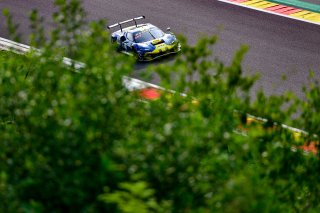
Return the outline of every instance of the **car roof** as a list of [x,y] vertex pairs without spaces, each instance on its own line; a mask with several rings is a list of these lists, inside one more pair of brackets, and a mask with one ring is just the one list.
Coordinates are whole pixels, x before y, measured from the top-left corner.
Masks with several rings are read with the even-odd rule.
[[145,23],[147,24],[140,24],[136,26],[135,25],[133,26],[127,27],[122,30],[124,32],[128,32],[132,33],[139,32],[151,29],[151,28],[155,27],[155,26],[149,23]]

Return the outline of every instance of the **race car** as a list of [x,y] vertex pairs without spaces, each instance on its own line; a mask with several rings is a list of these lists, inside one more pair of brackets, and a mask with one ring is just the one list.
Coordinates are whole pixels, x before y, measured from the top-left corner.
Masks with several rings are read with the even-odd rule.
[[[109,26],[106,28],[111,29],[119,26],[120,30],[116,31],[111,34],[111,41],[117,44],[118,51],[126,54],[131,55],[136,57],[138,61],[150,61],[166,55],[177,53],[181,50],[181,46],[175,35],[170,31],[170,28],[168,28],[166,33],[157,27],[149,23],[143,24],[137,24],[137,20],[145,19],[145,16],[142,16],[124,21]],[[123,28],[124,23],[125,24],[129,23],[134,21],[135,25]]]

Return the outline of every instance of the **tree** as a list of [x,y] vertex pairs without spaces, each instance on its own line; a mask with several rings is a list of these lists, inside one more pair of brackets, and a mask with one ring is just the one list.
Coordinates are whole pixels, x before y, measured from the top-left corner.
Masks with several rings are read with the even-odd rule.
[[[241,62],[248,48],[243,47],[236,53],[230,65],[226,65],[217,59],[212,60],[212,47],[216,41],[215,37],[203,38],[194,46],[189,46],[184,38],[180,38],[183,50],[172,64],[165,64],[153,68],[158,75],[164,88],[175,89],[177,93],[163,91],[159,100],[146,102],[124,88],[122,82],[122,75],[130,75],[134,61],[126,56],[115,54],[103,22],[94,22],[84,26],[84,19],[76,19],[79,10],[83,15],[79,2],[73,1],[56,1],[64,16],[73,7],[73,14],[55,19],[59,28],[55,29],[48,40],[36,36],[38,31],[42,31],[36,11],[32,13],[34,31],[32,42],[43,49],[40,55],[34,52],[24,56],[0,57],[0,132],[0,208],[5,212],[102,212],[292,212],[298,211],[315,212],[319,210],[319,157],[293,148],[301,145],[301,140],[296,140],[292,132],[280,127],[281,122],[289,122],[299,106],[307,113],[309,105],[303,105],[289,94],[267,97],[262,91],[251,101],[250,89],[257,78],[242,75]],[[86,65],[78,71],[61,63],[66,52]],[[269,122],[260,125],[247,123],[245,111],[269,118]],[[78,44],[70,51],[60,44],[67,44],[71,39]],[[310,92],[309,103],[315,100],[313,87]],[[67,36],[57,32],[71,32]],[[73,28],[66,28],[65,23]]]

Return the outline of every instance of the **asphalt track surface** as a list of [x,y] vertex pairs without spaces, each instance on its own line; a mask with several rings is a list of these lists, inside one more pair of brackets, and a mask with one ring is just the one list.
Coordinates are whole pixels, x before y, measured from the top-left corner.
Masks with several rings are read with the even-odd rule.
[[[173,32],[184,34],[192,45],[204,34],[210,35],[217,34],[220,38],[214,49],[214,54],[225,62],[229,63],[235,51],[243,44],[249,45],[250,49],[243,62],[244,72],[247,76],[260,72],[260,78],[254,89],[263,88],[267,94],[279,94],[289,90],[302,97],[301,87],[308,83],[309,70],[313,70],[317,79],[320,79],[320,26],[269,14],[219,2],[215,0],[101,0],[84,0],[84,6],[88,14],[88,20],[108,19],[109,24],[145,14],[147,21],[165,29],[170,26]],[[28,13],[34,8],[38,10],[40,15],[44,16],[47,20],[46,24],[48,31],[52,26],[50,19],[52,12],[56,10],[52,1],[36,0],[0,0],[0,8],[7,8],[12,12],[14,19],[18,24],[24,43],[27,43],[29,30]],[[4,19],[1,15],[0,22],[0,37],[8,38]],[[133,76],[138,76],[148,64],[137,64]],[[155,63],[167,63],[168,60],[160,61]],[[286,81],[281,80],[286,75]],[[152,83],[157,83],[156,77]]]

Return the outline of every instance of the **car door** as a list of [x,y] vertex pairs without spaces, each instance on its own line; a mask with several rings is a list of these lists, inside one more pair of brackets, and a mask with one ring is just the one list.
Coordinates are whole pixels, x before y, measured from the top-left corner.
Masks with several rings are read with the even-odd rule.
[[128,52],[132,52],[133,51],[133,47],[132,47],[134,42],[132,33],[128,32],[125,34],[126,40],[123,45],[124,49]]

